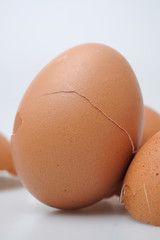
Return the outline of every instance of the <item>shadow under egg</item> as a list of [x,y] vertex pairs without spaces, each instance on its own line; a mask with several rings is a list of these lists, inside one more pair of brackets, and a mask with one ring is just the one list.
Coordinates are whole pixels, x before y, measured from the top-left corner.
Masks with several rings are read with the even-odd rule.
[[23,187],[21,183],[17,177],[12,176],[8,174],[9,175],[4,175],[0,174],[0,191],[4,191],[17,188]]

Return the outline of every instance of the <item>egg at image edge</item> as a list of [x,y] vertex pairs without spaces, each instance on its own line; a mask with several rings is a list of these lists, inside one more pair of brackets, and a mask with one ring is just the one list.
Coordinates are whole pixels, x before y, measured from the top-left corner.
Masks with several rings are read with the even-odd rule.
[[9,142],[1,133],[0,136],[0,170],[6,170],[10,173],[14,175],[16,175],[16,172],[14,166],[12,157],[11,152],[11,147]]
[[145,119],[144,122],[144,130],[143,135],[142,142],[141,146],[142,145],[150,138],[156,133],[159,131],[160,131],[160,114],[151,108],[147,106],[144,106]]
[[114,187],[121,181],[127,167],[135,152],[140,146],[142,137],[144,116],[143,102],[139,86],[133,70],[123,56],[113,49],[105,45],[104,44],[83,44],[72,48],[61,54],[42,69],[42,70],[35,78],[27,90],[21,102],[17,112],[11,143],[12,143],[12,151],[16,170],[22,182],[31,193],[42,202],[50,206],[63,209],[73,209],[86,207],[100,200],[111,193]]
[[158,132],[147,141],[140,149],[136,155],[133,159],[127,171],[123,184],[121,195],[122,201],[125,205],[126,208],[131,215],[138,220],[145,223],[149,223],[156,226],[160,226],[160,204],[159,206],[160,198],[160,132]]

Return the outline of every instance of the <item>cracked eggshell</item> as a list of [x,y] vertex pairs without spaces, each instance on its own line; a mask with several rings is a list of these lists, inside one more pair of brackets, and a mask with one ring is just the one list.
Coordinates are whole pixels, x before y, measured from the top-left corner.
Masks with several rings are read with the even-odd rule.
[[160,114],[155,111],[149,107],[147,106],[145,106],[144,109],[145,114],[144,127],[144,131],[142,141],[142,145],[150,138],[156,133],[159,131],[160,131]]
[[132,161],[127,171],[123,184],[121,195],[122,202],[124,203],[126,208],[131,215],[138,220],[146,223],[150,223],[157,226],[160,226],[160,131],[158,133],[151,137],[140,149]]
[[12,157],[11,152],[11,148],[10,144],[6,138],[1,134],[0,135],[0,170],[6,170],[12,174],[16,175],[15,169],[14,166]]
[[[150,138],[156,133],[159,131],[160,131],[160,114],[155,111],[149,107],[148,106],[144,106],[144,120],[145,118],[144,125],[144,129],[142,141],[141,146]],[[115,191],[114,191],[112,195],[115,195],[120,196],[122,185],[123,182],[119,184]]]
[[23,183],[34,196],[44,203],[57,208],[68,209],[72,209],[85,207],[98,201],[112,192],[114,187],[119,183],[133,155],[133,151],[139,147],[141,141],[143,129],[143,103],[140,89],[134,73],[127,61],[118,52],[107,46],[100,44],[83,44],[64,52],[48,64],[36,77],[29,87],[24,96],[17,112],[12,139],[12,150],[17,172]]

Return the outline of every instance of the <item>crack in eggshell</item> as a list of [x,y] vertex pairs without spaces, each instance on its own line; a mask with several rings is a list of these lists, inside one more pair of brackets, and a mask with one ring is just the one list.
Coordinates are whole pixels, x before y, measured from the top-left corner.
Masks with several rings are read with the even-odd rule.
[[57,91],[44,94],[43,95],[43,96],[55,94],[59,94],[63,93],[70,94],[75,94],[89,102],[90,106],[91,104],[92,106],[93,107],[98,111],[110,121],[120,129],[123,131],[128,138],[130,142],[132,149],[132,154],[135,154],[136,152],[136,150],[132,139],[130,135],[127,130],[122,127],[115,121],[111,118],[97,106],[88,98],[85,96],[81,94],[76,91],[72,90],[60,90],[62,91]]
[[[125,199],[126,188],[129,188],[131,191],[131,187],[129,185],[125,184],[124,183],[121,189],[120,198],[119,202],[121,203],[119,204],[125,204],[125,200],[124,197]],[[141,188],[137,190],[138,191],[133,192],[132,196],[135,197],[137,193],[141,190],[143,189]]]
[[[151,209],[149,201],[147,192],[145,182],[142,187],[141,187],[130,195],[130,197],[135,197],[138,192],[140,193],[140,192],[144,191],[144,193],[145,197],[148,210],[149,214],[149,218],[150,218],[147,222],[147,223],[151,223],[152,212]],[[126,186],[130,191],[131,189],[131,187],[129,185],[125,184],[123,184],[120,197],[120,203],[125,205],[125,200]],[[129,196],[128,197],[129,199]]]
[[120,204],[123,204],[124,203],[123,199],[123,195],[125,195],[125,190],[126,184],[122,184],[124,185],[122,186],[119,200]]
[[17,131],[21,125],[21,124],[25,123],[24,122],[21,117],[19,112],[17,112],[15,120],[15,122],[13,130],[13,135],[16,134]]
[[144,190],[145,195],[148,208],[148,209],[150,216],[150,218],[152,214],[149,202],[146,188],[145,183],[143,184]]

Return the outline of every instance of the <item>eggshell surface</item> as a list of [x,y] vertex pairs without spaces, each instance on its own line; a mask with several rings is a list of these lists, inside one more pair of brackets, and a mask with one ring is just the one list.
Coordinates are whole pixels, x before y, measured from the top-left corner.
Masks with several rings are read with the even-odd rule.
[[157,226],[160,226],[160,167],[160,132],[158,132],[142,146],[132,161],[126,174],[123,185],[122,190],[121,196],[126,208],[131,215],[138,220],[146,223],[150,223]]
[[[160,131],[160,114],[159,114],[155,111],[149,107],[148,106],[144,106],[144,129],[142,141],[141,146],[150,138],[156,133],[159,131]],[[116,189],[116,191],[114,191],[112,195],[114,194],[115,195],[120,196],[122,187],[123,180],[122,183],[120,183]]]
[[14,166],[12,157],[11,152],[11,148],[10,144],[6,138],[1,134],[0,135],[0,170],[6,170],[12,174],[16,175],[15,169]]
[[160,131],[160,114],[155,111],[149,107],[147,106],[145,106],[144,109],[145,116],[144,125],[144,131],[142,141],[142,145],[150,138],[156,133],[159,131]]
[[83,44],[68,50],[60,55],[52,61],[38,74],[29,87],[22,100],[16,116],[12,139],[12,151],[17,172],[23,183],[34,196],[46,204],[57,208],[68,209],[83,208],[100,200],[105,196],[110,194],[115,185],[119,183],[134,153],[141,143],[143,128],[143,102],[139,86],[133,71],[127,61],[116,51],[111,48],[101,44]]

